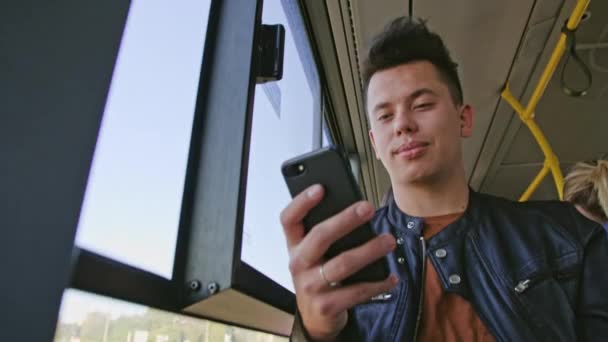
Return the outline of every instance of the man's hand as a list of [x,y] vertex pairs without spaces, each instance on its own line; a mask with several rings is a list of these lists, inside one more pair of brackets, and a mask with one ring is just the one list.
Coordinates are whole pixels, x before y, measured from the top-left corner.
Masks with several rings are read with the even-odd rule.
[[396,285],[398,280],[394,274],[381,282],[353,284],[347,287],[331,286],[330,283],[338,283],[367,265],[392,251],[396,245],[395,239],[389,234],[383,234],[358,247],[344,252],[332,259],[326,261],[322,258],[330,245],[373,217],[375,208],[368,202],[358,202],[336,215],[318,224],[306,235],[302,221],[309,211],[319,203],[323,196],[323,188],[319,185],[314,185],[294,198],[281,214],[281,221],[284,231],[290,256],[289,266],[296,292],[297,305],[304,325],[310,337],[319,341],[332,341],[346,325],[348,318],[347,310],[357,304],[367,301],[374,296],[388,291]]

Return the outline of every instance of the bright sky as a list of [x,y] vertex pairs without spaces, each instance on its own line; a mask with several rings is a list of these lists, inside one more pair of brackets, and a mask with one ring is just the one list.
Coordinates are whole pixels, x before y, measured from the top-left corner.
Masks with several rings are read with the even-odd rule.
[[303,153],[310,152],[313,148],[313,97],[286,17],[279,0],[264,2],[263,22],[267,24],[283,24],[286,30],[283,79],[271,86],[278,86],[281,96],[279,114],[274,110],[262,84],[256,87],[253,116],[252,132],[244,226],[245,237],[242,249],[242,259],[286,288],[293,291],[293,286],[288,269],[289,258],[279,219],[280,212],[287,205],[291,198],[281,173],[281,164],[286,160]]
[[[171,2],[156,0],[133,0],[129,14],[106,106],[78,229],[77,244],[82,247],[166,277],[171,277],[188,148],[210,1],[186,0]],[[242,259],[288,289],[293,289],[287,268],[288,258],[278,216],[290,197],[280,172],[280,166],[283,161],[312,149],[313,98],[280,0],[265,0],[263,22],[269,24],[283,23],[287,32],[285,44],[284,79],[274,85],[275,94],[280,94],[280,108],[278,114],[261,85],[256,87],[245,217],[245,232]],[[114,316],[142,312],[144,307],[99,298],[76,291],[66,291],[60,318],[62,322],[79,322],[91,311],[107,312]]]

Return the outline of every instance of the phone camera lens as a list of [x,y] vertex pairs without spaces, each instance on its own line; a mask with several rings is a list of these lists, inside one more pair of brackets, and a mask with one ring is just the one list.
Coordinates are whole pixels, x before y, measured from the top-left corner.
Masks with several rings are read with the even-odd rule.
[[299,164],[297,167],[297,169],[299,173],[303,173],[305,169],[304,165],[303,164]]

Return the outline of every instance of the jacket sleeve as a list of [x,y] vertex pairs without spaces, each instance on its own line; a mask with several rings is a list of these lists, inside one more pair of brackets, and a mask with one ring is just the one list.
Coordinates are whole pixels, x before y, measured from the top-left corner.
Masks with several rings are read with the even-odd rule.
[[588,240],[584,250],[584,255],[580,281],[578,307],[577,313],[579,341],[605,341],[608,337],[608,237],[605,230],[601,226],[598,225]]
[[[294,323],[292,328],[292,332],[289,341],[292,342],[315,342],[308,335],[305,328],[300,316],[299,311],[297,309],[294,319]],[[349,319],[345,328],[336,339],[336,342],[364,341],[364,339],[357,335],[355,338],[355,336],[353,327],[352,312],[349,312]]]

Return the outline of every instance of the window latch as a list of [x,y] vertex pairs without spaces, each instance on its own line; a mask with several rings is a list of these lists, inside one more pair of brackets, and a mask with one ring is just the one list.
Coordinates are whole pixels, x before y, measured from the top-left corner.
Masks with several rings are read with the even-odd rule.
[[283,72],[284,44],[285,40],[285,30],[282,24],[272,25],[267,25],[263,24],[260,28],[257,48],[258,56],[256,82],[258,84],[274,81],[282,80]]

